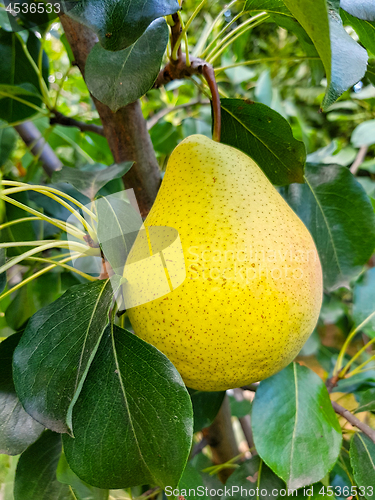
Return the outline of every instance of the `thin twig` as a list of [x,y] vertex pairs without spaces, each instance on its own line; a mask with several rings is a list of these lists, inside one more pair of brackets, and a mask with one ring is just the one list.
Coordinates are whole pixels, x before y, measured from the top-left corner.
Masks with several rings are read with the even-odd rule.
[[208,445],[208,441],[204,436],[201,441],[196,444],[195,445],[192,450],[190,455],[189,460],[193,459],[195,456],[202,452],[202,450]]
[[71,127],[75,127],[84,132],[92,132],[105,137],[103,127],[95,124],[91,124],[75,120],[74,118],[68,117],[59,112],[55,110],[53,112],[54,116],[50,117],[50,124],[52,125],[59,124],[65,126]]
[[45,140],[35,125],[29,121],[15,125],[15,129],[28,147],[29,147],[32,154],[37,157],[41,163],[44,170],[50,178],[54,172],[61,169],[62,164],[49,144]]
[[332,405],[336,413],[340,415],[348,421],[351,425],[356,427],[359,429],[372,440],[375,445],[375,430],[366,424],[362,422],[349,411],[334,401],[332,401]]
[[257,392],[256,391],[259,386],[259,382],[254,383],[250,384],[241,387],[242,390],[248,390],[253,392]]
[[368,146],[361,146],[355,159],[353,163],[350,168],[351,173],[354,175],[356,174],[360,166],[363,162],[366,156],[368,150]]

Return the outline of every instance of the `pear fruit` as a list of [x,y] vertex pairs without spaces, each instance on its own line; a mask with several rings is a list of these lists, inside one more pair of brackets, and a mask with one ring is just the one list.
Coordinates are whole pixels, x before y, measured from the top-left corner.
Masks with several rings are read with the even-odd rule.
[[[314,242],[308,230],[276,190],[256,163],[245,154],[229,146],[217,143],[201,135],[192,135],[179,144],[170,157],[163,182],[155,202],[145,222],[146,231],[156,227],[171,228],[179,232],[187,276],[181,284],[162,296],[128,309],[129,318],[137,335],[163,352],[177,368],[187,386],[201,391],[219,391],[242,386],[268,377],[287,366],[299,352],[316,325],[322,301],[322,270]],[[146,278],[150,287],[156,276]]]

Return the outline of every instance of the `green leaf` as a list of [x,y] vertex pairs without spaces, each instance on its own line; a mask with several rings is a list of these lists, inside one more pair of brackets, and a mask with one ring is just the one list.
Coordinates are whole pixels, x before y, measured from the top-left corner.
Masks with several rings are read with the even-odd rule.
[[[15,33],[11,33],[0,29],[0,84],[5,84],[8,88],[8,92],[10,86],[17,86],[13,93],[21,92],[20,88],[25,90],[35,89],[39,89],[39,83],[37,75],[33,67],[27,58],[19,41]],[[1,99],[0,114],[0,118],[8,122],[13,122],[25,119],[35,114],[36,110],[11,98]],[[40,42],[31,31],[28,37],[27,46],[32,58],[37,62],[40,49]],[[42,102],[41,97],[37,97],[29,95],[23,95],[22,99],[36,105],[40,106]],[[43,77],[47,82],[48,72],[48,60],[45,54],[43,54]]]
[[[96,33],[103,48],[112,51],[117,51],[127,48],[139,39],[146,29],[155,19],[175,13],[181,8],[177,0],[140,0],[81,0],[73,9],[69,10],[68,15],[79,22],[86,25]],[[141,65],[146,67],[149,63],[141,57],[138,61],[138,69]]]
[[108,500],[109,494],[109,490],[105,490],[93,487],[89,485],[80,479],[78,477],[70,468],[67,462],[64,452],[62,452],[57,468],[56,476],[59,482],[65,484],[70,485],[72,489],[77,500]]
[[352,37],[348,34],[344,28],[339,14],[331,11],[329,18],[332,58],[331,69],[331,79],[321,107],[325,110],[345,91],[359,81],[365,74],[367,67],[368,55],[365,49],[355,42]]
[[351,142],[354,147],[369,146],[375,144],[375,119],[371,119],[373,120],[368,120],[359,124],[354,130],[351,137]]
[[300,488],[321,480],[333,467],[340,452],[342,440],[340,425],[331,404],[328,392],[323,382],[316,374],[306,367],[293,363],[279,373],[261,382],[257,390],[252,409],[252,424],[256,449],[260,456],[274,472],[286,482],[289,488]]
[[284,0],[284,3],[292,14],[302,26],[313,42],[320,56],[326,71],[328,82],[331,78],[331,50],[329,24],[327,9],[326,0]]
[[[360,281],[355,284],[353,295],[353,317],[356,326],[360,325],[367,317],[375,311],[375,268],[373,268],[368,270]],[[362,331],[371,337],[375,337],[375,317],[360,330]]]
[[303,182],[303,174],[306,155],[304,144],[294,138],[289,124],[281,115],[263,104],[237,99],[221,99],[222,113],[222,129],[221,142],[241,150],[252,158],[264,172],[272,183],[278,185],[284,185],[296,182]]
[[356,413],[364,412],[368,411],[375,412],[375,388],[371,388],[373,389],[368,389],[368,390],[361,393],[360,392],[359,401],[359,405],[355,412]]
[[106,258],[110,264],[114,272],[120,276],[123,275],[126,260],[136,238],[143,224],[143,221],[140,212],[134,208],[132,201],[127,191],[123,191],[106,197],[98,199],[95,204],[98,218],[97,235],[102,250]]
[[368,197],[363,189],[350,172],[348,168],[337,165],[318,166],[307,164],[305,172],[306,184],[289,186],[285,191],[287,201],[308,228],[316,244],[323,270],[325,289],[332,290],[342,287],[349,287],[349,282],[361,272],[363,266],[371,256],[375,247],[375,219],[373,209]]
[[16,455],[21,453],[39,437],[44,427],[37,422],[25,412],[16,394],[13,382],[12,373],[12,359],[14,351],[21,337],[22,333],[18,333],[12,335],[0,343],[0,453],[12,455]]
[[76,188],[80,192],[86,196],[91,200],[93,200],[98,191],[110,181],[123,176],[129,171],[133,164],[133,162],[125,162],[113,165],[104,169],[85,171],[80,170],[69,167],[63,166],[62,169],[54,173],[52,179],[53,182],[65,182],[70,184]]
[[253,11],[262,12],[264,11],[272,13],[283,14],[291,16],[290,12],[287,8],[282,0],[247,0],[244,7],[244,11]]
[[141,97],[153,86],[159,72],[163,56],[168,42],[169,32],[165,19],[158,19],[152,23],[141,37],[131,46],[123,50],[115,52],[110,52],[104,49],[99,43],[94,46],[88,57],[85,69],[85,79],[88,87],[93,96],[106,105],[114,112]]
[[23,453],[20,458],[17,467],[14,488],[14,500],[75,500],[69,486],[60,483],[56,477],[56,470],[62,449],[61,436],[50,431],[45,431],[40,438]]
[[[13,127],[6,128],[0,128],[0,166],[4,165],[13,151],[16,145],[17,139],[17,133]],[[1,126],[6,123],[0,121]]]
[[375,20],[375,5],[372,0],[340,0],[340,7],[346,11],[353,16],[364,20],[373,21]]
[[[4,290],[6,286],[7,281],[7,277],[6,272],[0,274],[0,292],[1,294]],[[4,265],[6,262],[6,249],[1,248],[0,251],[0,267]]]
[[14,85],[0,84],[0,98],[3,99],[1,94],[2,92],[16,96],[31,96],[40,99],[40,93],[38,93],[36,88],[32,84],[28,83],[24,83],[19,85]]
[[[350,25],[356,32],[359,37],[360,41],[368,51],[375,55],[375,22],[365,21],[352,16],[345,11],[341,10],[340,14],[344,25]],[[374,10],[375,13],[375,7]]]
[[[281,500],[283,497],[280,491],[285,489],[285,484],[280,478],[276,476],[258,456],[254,457],[240,465],[229,478],[225,484],[226,488],[233,492],[232,499],[237,500],[241,500],[245,497],[252,500],[267,500],[271,498],[271,493],[274,500]],[[240,494],[246,490],[247,494]],[[256,491],[259,487],[259,493]],[[267,492],[266,496],[263,492]],[[223,496],[222,498],[227,498]]]
[[[188,462],[179,483],[178,487],[181,495],[187,500],[193,500],[197,491],[201,492],[205,486],[201,475],[195,467],[189,462]],[[206,495],[200,494],[199,497],[208,500],[208,496]],[[189,493],[192,492],[192,494]]]
[[375,445],[370,438],[365,435],[357,433],[354,436],[351,442],[350,449],[350,459],[354,474],[354,478],[358,486],[364,487],[365,491],[364,495],[367,500],[375,500],[375,492],[374,488],[375,482]]
[[324,110],[328,108],[342,93],[360,80],[366,72],[368,56],[366,50],[356,43],[345,30],[338,12],[338,7],[331,2],[328,9],[325,0],[284,0],[285,4],[303,27],[313,42],[321,58],[326,71],[328,86],[322,105]]
[[193,408],[194,420],[194,433],[200,431],[204,428],[209,426],[212,423],[220,409],[226,393],[225,391],[215,392],[206,392],[189,389],[189,391]]
[[101,488],[124,488],[138,485],[151,484],[161,486],[177,486],[186,464],[192,440],[193,420],[190,398],[180,376],[172,364],[162,353],[133,334],[116,326],[108,326],[85,382],[79,398],[73,409],[73,425],[75,438],[63,435],[64,449],[69,465],[78,476],[88,483]]
[[71,418],[71,411],[79,394],[91,363],[94,357],[104,330],[108,322],[108,313],[113,299],[115,279],[95,282],[71,287],[65,294],[53,303],[37,312],[31,319],[20,342],[15,351],[13,365],[14,380],[17,393],[26,411],[38,421],[47,427],[58,432],[68,432],[72,429]]

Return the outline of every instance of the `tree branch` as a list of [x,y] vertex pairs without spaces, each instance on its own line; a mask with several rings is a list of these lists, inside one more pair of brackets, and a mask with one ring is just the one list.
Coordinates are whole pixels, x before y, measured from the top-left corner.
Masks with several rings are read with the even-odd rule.
[[50,118],[50,125],[59,124],[65,126],[71,127],[75,127],[79,129],[83,132],[92,132],[105,137],[103,127],[95,124],[91,124],[75,120],[74,118],[68,117],[59,112],[55,110],[53,110],[54,116]]
[[[238,455],[239,453],[231,421],[231,414],[228,395],[224,397],[223,403],[213,423],[207,428],[203,430],[203,434],[211,448],[212,452],[212,459],[214,464],[221,464],[226,462]],[[224,484],[234,469],[225,468],[219,474],[219,478]]]
[[351,425],[356,427],[359,429],[372,440],[375,445],[375,430],[366,424],[362,422],[349,411],[334,401],[332,401],[332,405],[336,413],[340,415],[346,419]]
[[350,168],[351,173],[354,175],[356,174],[360,166],[363,162],[366,156],[368,150],[368,146],[361,146],[355,159],[353,163]]
[[[238,418],[240,424],[244,435],[250,450],[256,449],[255,448],[253,436],[251,425],[251,420],[250,415],[246,415],[246,416]],[[237,401],[244,401],[245,397],[244,399],[243,392],[239,389],[234,389],[234,396]]]
[[[93,97],[94,102],[102,122],[104,133],[116,162],[134,161],[135,163],[128,173],[123,177],[125,187],[134,189],[137,200],[142,216],[146,216],[152,206],[160,185],[161,180],[159,168],[147,129],[147,125],[142,113],[139,101],[130,104],[114,113],[106,106]],[[88,28],[78,23],[64,14],[59,17],[62,24],[68,41],[72,49],[76,64],[84,75],[86,58],[97,41],[96,35]]]
[[35,125],[31,121],[26,121],[14,127],[27,146],[29,147],[31,152],[34,156],[38,157],[46,174],[51,177],[54,172],[62,168],[62,164],[49,144],[45,140]]

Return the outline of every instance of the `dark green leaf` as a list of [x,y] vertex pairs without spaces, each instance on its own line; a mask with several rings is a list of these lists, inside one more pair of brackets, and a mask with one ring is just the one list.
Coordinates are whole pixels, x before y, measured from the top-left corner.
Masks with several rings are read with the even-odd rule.
[[16,455],[21,453],[39,437],[44,427],[27,414],[23,408],[16,394],[13,382],[12,373],[12,359],[14,351],[21,337],[22,333],[17,333],[0,342],[0,453]]
[[244,11],[255,11],[262,12],[264,11],[272,13],[283,14],[291,16],[290,12],[287,8],[282,0],[247,0],[244,7]]
[[340,452],[342,440],[341,430],[336,416],[331,404],[328,392],[323,382],[314,372],[303,366],[293,363],[279,373],[261,382],[257,390],[252,409],[252,424],[256,449],[261,457],[275,473],[287,482],[288,488],[300,488],[319,481],[331,470],[337,459]]
[[365,493],[364,495],[367,500],[375,500],[375,445],[370,438],[365,435],[357,433],[352,439],[350,449],[350,458],[354,473],[354,477],[357,485],[365,488]]
[[369,146],[375,144],[375,119],[371,119],[373,120],[368,120],[361,123],[355,128],[352,134],[351,138],[351,142],[354,147]]
[[88,57],[85,70],[85,78],[88,87],[93,96],[106,105],[114,112],[139,98],[147,92],[153,85],[159,72],[162,60],[168,41],[169,31],[166,21],[161,18],[152,23],[141,37],[131,46],[123,50],[115,52],[110,52],[104,49],[99,43],[95,45]]
[[64,448],[69,465],[76,474],[87,482],[101,488],[122,488],[146,484],[175,487],[180,479],[190,451],[193,427],[193,418],[190,398],[179,374],[166,357],[156,349],[126,330],[113,326],[113,331],[108,327],[90,369],[79,398],[73,409],[73,425],[75,438],[63,435]]
[[371,21],[375,21],[375,5],[372,0],[340,0],[340,5],[342,9],[343,9],[353,16],[362,19]]
[[356,413],[364,412],[368,411],[375,412],[375,388],[371,388],[373,389],[368,389],[368,390],[361,393],[360,392],[359,401],[359,405],[355,412]]
[[114,292],[112,286],[116,281],[104,280],[72,287],[58,300],[37,312],[28,323],[26,330],[14,354],[13,372],[16,391],[26,411],[45,426],[59,432],[68,432],[71,428],[71,410],[79,394],[91,363],[96,352],[105,327],[108,323],[108,312],[111,305]]
[[[375,55],[375,22],[365,21],[352,16],[345,11],[341,10],[341,16],[344,25],[348,25],[352,26],[358,35],[361,43],[367,50],[371,52]],[[374,12],[375,14],[375,7]]]
[[[187,500],[193,500],[195,496],[196,492],[203,491],[204,485],[203,480],[201,475],[196,468],[194,468],[192,464],[188,462],[179,483],[178,487],[181,495]],[[200,498],[208,500],[207,495],[199,495]]]
[[[116,51],[127,48],[135,42],[143,34],[146,29],[155,19],[175,13],[180,9],[179,4],[177,0],[141,0],[81,0],[78,4],[68,12],[68,15],[79,22],[91,28],[98,36],[100,42],[104,49],[112,51]],[[142,58],[138,62],[138,67],[145,66],[149,64]]]
[[59,482],[65,484],[70,485],[74,493],[77,500],[108,500],[109,490],[104,490],[91,486],[79,479],[77,475],[71,470],[67,462],[64,452],[63,452],[58,463],[56,475]]
[[[36,89],[39,89],[39,84],[38,77],[33,67],[27,58],[19,41],[15,33],[11,33],[0,29],[0,84],[4,84],[8,86],[30,84]],[[11,98],[1,98],[0,114],[0,118],[8,122],[13,122],[25,119],[35,114],[36,110]],[[40,48],[40,42],[31,31],[28,37],[27,46],[30,53],[34,60],[37,61]],[[34,104],[40,106],[42,101],[40,97],[36,97],[25,95],[21,97],[25,100]],[[48,72],[48,60],[44,53],[43,62],[43,77],[47,82]],[[28,86],[22,88],[29,90]]]
[[217,392],[205,392],[189,389],[189,391],[192,403],[194,416],[194,433],[199,431],[208,426],[212,423],[221,407],[225,395],[225,391]]
[[[356,326],[360,325],[367,317],[375,311],[375,267],[367,271],[359,282],[357,282],[354,288],[353,299],[353,317]],[[375,317],[360,330],[362,331],[371,337],[375,337]]]
[[[285,490],[285,484],[280,478],[276,476],[257,455],[242,464],[235,470],[226,483],[226,487],[233,491],[232,498],[235,500],[239,500],[245,497],[251,500],[269,500],[272,498],[279,500],[282,498],[281,490]],[[240,494],[246,490],[247,494]],[[256,491],[259,487],[259,493]],[[223,499],[228,497],[222,496]]]
[[250,156],[264,172],[273,184],[284,185],[296,182],[303,182],[303,173],[306,154],[304,144],[293,137],[291,129],[287,121],[275,111],[260,103],[254,103],[237,99],[221,99],[222,111],[222,142],[241,150]]
[[140,229],[142,228],[143,221],[140,213],[132,204],[127,191],[124,191],[96,200],[96,209],[98,216],[97,236],[103,252],[115,273],[122,277],[126,260]]
[[[0,292],[1,294],[4,290],[7,282],[7,277],[6,272],[0,274]],[[4,265],[6,261],[6,249],[0,248],[0,267]]]
[[14,489],[14,500],[74,500],[74,496],[68,486],[59,482],[56,477],[56,471],[62,448],[61,440],[61,436],[50,431],[45,431],[40,438],[23,453],[20,458],[17,466]]
[[[7,128],[0,128],[0,167],[4,164],[11,154],[15,147],[17,139],[17,134],[12,126]],[[5,122],[0,122],[1,127]]]
[[111,180],[121,177],[127,173],[133,165],[133,162],[125,162],[120,164],[116,164],[106,168],[107,169],[85,171],[63,166],[62,169],[54,173],[52,178],[53,182],[65,182],[70,184],[76,188],[80,192],[92,200],[94,199],[97,192]]
[[361,271],[363,266],[372,255],[375,245],[375,219],[372,206],[367,195],[351,173],[348,168],[336,165],[319,166],[307,164],[305,172],[306,184],[289,186],[286,190],[286,198],[289,204],[306,225],[313,237],[317,247],[323,270],[325,288],[331,290],[344,286],[348,287],[350,280],[356,277]]

